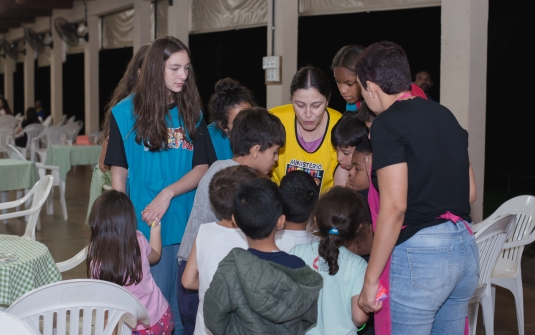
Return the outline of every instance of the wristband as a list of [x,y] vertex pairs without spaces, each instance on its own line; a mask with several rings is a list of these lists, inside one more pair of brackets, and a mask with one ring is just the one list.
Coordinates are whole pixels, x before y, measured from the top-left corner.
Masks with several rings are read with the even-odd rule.
[[365,328],[366,324],[365,322],[361,327],[357,329],[357,332],[359,332],[363,330]]

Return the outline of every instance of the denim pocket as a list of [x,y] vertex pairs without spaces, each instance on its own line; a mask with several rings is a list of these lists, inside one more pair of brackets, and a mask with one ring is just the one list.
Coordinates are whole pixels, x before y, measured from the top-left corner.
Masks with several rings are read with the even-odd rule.
[[477,276],[480,277],[480,263],[479,252],[476,241],[475,239],[471,241],[471,246],[476,260],[477,268]]
[[446,285],[451,281],[453,264],[453,247],[449,246],[448,247],[432,248],[407,248],[407,255],[410,268],[411,281],[411,285],[426,291],[433,292]]

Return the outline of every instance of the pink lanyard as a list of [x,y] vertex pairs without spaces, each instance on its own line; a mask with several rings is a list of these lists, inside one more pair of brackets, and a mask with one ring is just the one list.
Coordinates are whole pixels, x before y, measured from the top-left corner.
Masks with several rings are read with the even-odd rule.
[[397,101],[400,101],[404,99],[405,98],[410,97],[413,95],[410,93],[404,93],[403,95],[398,98],[397,97]]

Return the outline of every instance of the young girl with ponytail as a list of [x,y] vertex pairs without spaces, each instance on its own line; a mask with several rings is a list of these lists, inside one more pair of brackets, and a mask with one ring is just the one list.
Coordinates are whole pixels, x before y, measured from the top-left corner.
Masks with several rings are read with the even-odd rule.
[[356,304],[362,287],[367,263],[359,256],[348,250],[354,243],[358,243],[361,228],[369,222],[368,210],[365,206],[362,196],[352,189],[340,187],[334,187],[322,196],[317,203],[314,218],[321,241],[308,244],[299,245],[293,248],[290,253],[302,258],[306,264],[318,272],[323,278],[324,284],[319,296],[317,325],[308,331],[306,335],[317,334],[355,334],[364,328],[369,316]]

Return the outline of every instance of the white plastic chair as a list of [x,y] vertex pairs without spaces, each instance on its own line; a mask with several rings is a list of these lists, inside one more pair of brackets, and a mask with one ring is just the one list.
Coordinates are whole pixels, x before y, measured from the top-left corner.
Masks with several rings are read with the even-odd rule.
[[58,268],[60,272],[65,272],[70,270],[82,263],[82,262],[86,260],[87,254],[87,248],[88,247],[84,248],[74,256],[66,261],[55,263]]
[[17,316],[0,311],[0,326],[2,330],[2,334],[11,335],[37,335],[41,333],[35,332],[19,318]]
[[52,124],[52,120],[53,120],[51,115],[49,115],[41,124],[46,128],[47,128]]
[[0,116],[0,128],[7,127],[12,128],[10,129],[15,129],[15,127],[19,125],[21,121],[15,117],[11,115],[2,115],[4,116]]
[[[65,128],[61,126],[50,126],[43,131],[40,135],[32,140],[31,155],[30,159],[35,161],[35,154],[39,155],[39,160],[44,163],[46,161],[46,157],[48,148],[52,145],[58,145],[62,144],[62,138],[67,136]],[[44,148],[40,148],[40,143],[44,142]]]
[[7,150],[7,145],[10,144],[14,143],[13,139],[13,135],[14,131],[13,129],[7,126],[2,126],[0,123],[0,152],[3,153],[4,157],[6,156]]
[[12,218],[28,216],[25,232],[22,237],[31,240],[35,240],[35,230],[41,209],[47,198],[51,190],[54,178],[51,176],[45,176],[40,179],[24,197],[14,201],[0,203],[0,210],[14,208],[26,202],[31,197],[33,197],[31,207],[28,209],[4,214],[0,214],[0,220],[12,219]]
[[64,126],[67,135],[67,139],[70,140],[74,143],[75,143],[77,137],[83,126],[83,121],[79,120],[80,121],[71,122]]
[[[58,166],[45,165],[37,162],[36,165],[38,169],[41,178],[45,176],[48,170],[54,179],[53,187],[58,187],[60,192],[60,202],[62,209],[62,213],[65,221],[68,219],[66,203],[65,194],[65,190],[66,186],[64,181],[61,180]],[[18,149],[12,145],[8,145],[8,151],[10,159],[15,159],[22,160],[26,161],[26,159]],[[52,215],[54,214],[53,203],[53,197],[51,195],[47,200],[47,214]],[[21,197],[22,193],[19,191],[17,191],[17,198]],[[52,195],[54,191],[52,188]],[[38,223],[38,230],[40,227]]]
[[[524,312],[521,261],[523,252],[525,246],[535,241],[535,228],[533,220],[535,216],[535,197],[528,195],[522,195],[509,200],[502,204],[489,218],[491,219],[500,217],[508,213],[516,214],[516,220],[515,231],[506,241],[499,255],[491,275],[491,284],[507,288],[514,295],[516,310],[519,335],[524,335]],[[493,300],[495,303],[495,287],[492,288]]]
[[27,138],[26,146],[24,147],[17,147],[17,149],[25,156],[23,157],[28,157],[28,153],[30,152],[31,148],[31,142],[33,138],[35,138],[40,135],[40,134],[45,128],[42,124],[36,123],[37,124],[32,124],[28,125],[18,134],[14,137],[16,138],[20,137],[26,134]]
[[[148,326],[149,319],[146,309],[135,296],[120,286],[109,282],[89,279],[77,279],[58,282],[43,286],[27,293],[15,301],[6,311],[19,317],[34,331],[39,331],[41,318],[43,322],[43,334],[49,334],[66,335],[69,323],[69,334],[79,334],[80,325],[82,327],[82,335],[111,335],[117,325],[119,334],[131,334],[133,328],[135,328],[138,320]],[[93,314],[95,314],[95,320],[93,325]]]
[[488,222],[486,226],[479,229],[475,236],[478,249],[480,262],[479,267],[479,282],[474,294],[469,303],[468,313],[470,329],[470,335],[476,335],[476,329],[479,304],[481,303],[486,335],[494,335],[494,312],[490,279],[492,270],[501,249],[507,237],[513,232],[515,225],[515,216],[511,214],[502,216],[494,221]]
[[[8,158],[16,160],[27,161],[27,160],[19,150],[14,146],[10,144],[7,147]],[[24,196],[23,195],[23,194],[27,194],[28,190],[29,189],[25,189],[23,193],[23,190],[17,190],[16,193],[16,198],[18,199]],[[7,200],[8,193],[9,192],[5,191],[1,193],[2,198],[2,202],[6,202]],[[28,201],[26,204],[26,208],[28,207],[29,203]],[[16,207],[16,211],[18,211],[20,207]],[[6,212],[8,211],[4,211],[4,213]]]

